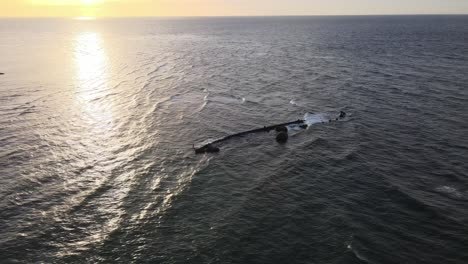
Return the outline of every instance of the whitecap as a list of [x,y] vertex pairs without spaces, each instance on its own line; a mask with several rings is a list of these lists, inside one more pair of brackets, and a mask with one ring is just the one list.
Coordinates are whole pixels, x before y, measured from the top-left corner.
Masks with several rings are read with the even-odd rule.
[[353,246],[353,241],[349,241],[351,242],[347,243],[347,250],[348,250],[353,253],[355,257],[361,261],[368,263],[369,263],[369,259],[366,257],[354,247]]
[[304,123],[310,126],[314,124],[321,123],[323,123],[327,121],[327,119],[326,115],[322,113],[316,114],[314,114],[309,112],[304,115]]
[[463,193],[462,193],[455,188],[450,186],[441,186],[439,187],[438,187],[434,190],[437,192],[448,195],[450,197],[458,199],[462,199],[464,197]]
[[[304,116],[304,124],[306,124],[308,129],[313,125],[315,124],[322,123],[326,122],[327,119],[325,114],[319,113],[321,114],[306,113]],[[289,133],[293,135],[303,130],[303,128],[298,124],[287,125],[288,133]]]

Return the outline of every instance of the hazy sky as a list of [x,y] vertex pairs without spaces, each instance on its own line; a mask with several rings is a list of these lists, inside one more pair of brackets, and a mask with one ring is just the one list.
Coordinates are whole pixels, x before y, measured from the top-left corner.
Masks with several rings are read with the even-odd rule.
[[25,16],[154,16],[235,16],[258,15],[352,15],[375,14],[468,14],[468,0],[0,0],[0,17]]

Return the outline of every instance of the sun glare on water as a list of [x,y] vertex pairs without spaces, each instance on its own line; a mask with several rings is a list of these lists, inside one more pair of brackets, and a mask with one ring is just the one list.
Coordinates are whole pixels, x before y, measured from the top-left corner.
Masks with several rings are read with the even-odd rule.
[[77,100],[83,111],[83,118],[87,120],[94,125],[97,134],[107,132],[113,120],[112,109],[111,105],[102,103],[99,99],[103,97],[108,89],[109,75],[108,68],[109,70],[108,59],[103,40],[100,34],[95,32],[80,32],[74,40],[74,58],[76,73],[74,78],[76,83],[77,91],[76,89]]

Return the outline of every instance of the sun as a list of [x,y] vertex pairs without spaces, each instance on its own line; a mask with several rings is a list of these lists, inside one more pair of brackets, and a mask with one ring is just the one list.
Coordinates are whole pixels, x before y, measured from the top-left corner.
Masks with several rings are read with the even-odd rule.
[[33,4],[38,5],[65,6],[73,6],[82,5],[84,6],[97,5],[102,3],[106,0],[28,0]]
[[80,3],[83,5],[94,5],[98,3],[98,0],[80,0]]

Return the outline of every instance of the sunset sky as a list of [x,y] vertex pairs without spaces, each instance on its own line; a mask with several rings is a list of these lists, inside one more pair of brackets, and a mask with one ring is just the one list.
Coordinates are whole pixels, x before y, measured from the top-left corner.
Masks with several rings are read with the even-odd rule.
[[41,17],[58,16],[62,17],[91,16],[95,17],[146,16],[244,16],[255,15],[259,16],[280,15],[354,15],[377,14],[468,14],[468,0],[463,0],[0,0],[0,17]]

